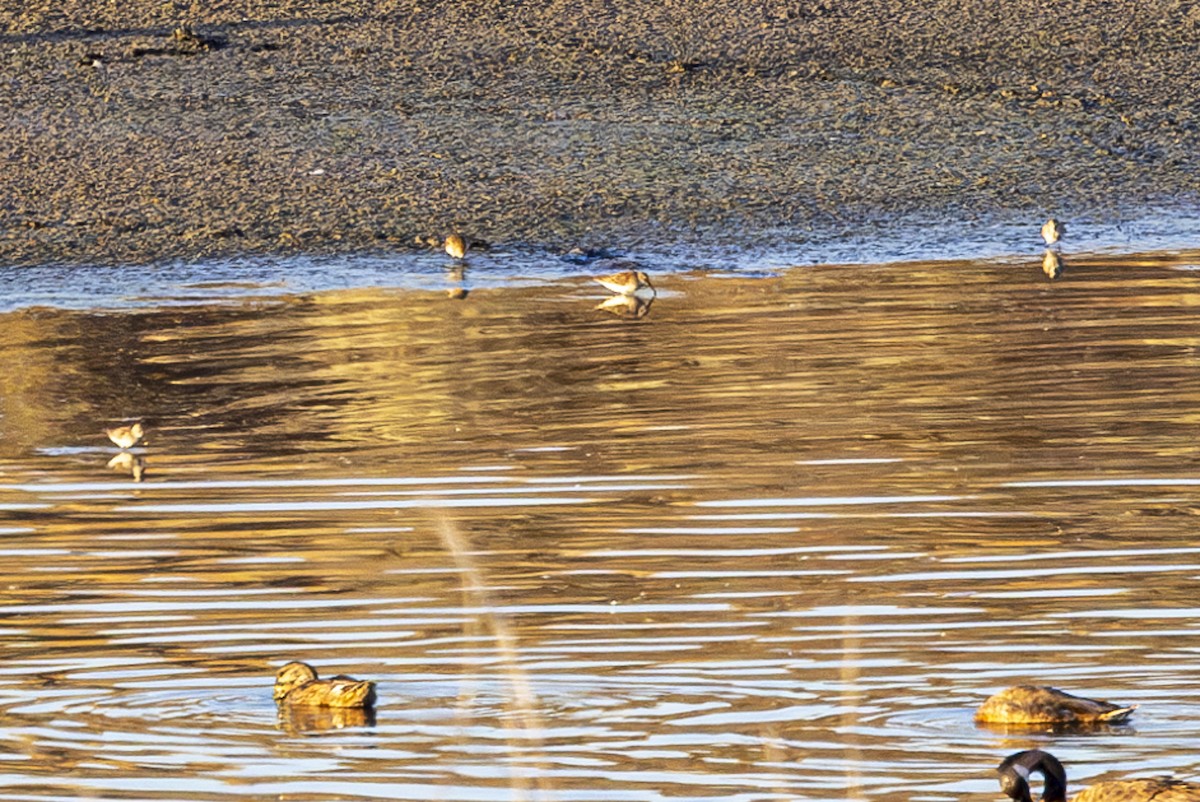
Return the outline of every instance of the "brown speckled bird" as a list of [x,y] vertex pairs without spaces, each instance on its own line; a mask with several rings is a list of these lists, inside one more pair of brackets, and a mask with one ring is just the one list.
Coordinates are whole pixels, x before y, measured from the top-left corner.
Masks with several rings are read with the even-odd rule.
[[[1040,750],[1028,750],[1011,755],[998,766],[1000,785],[1003,792],[1015,802],[1032,802],[1029,781],[1030,774],[1037,772],[1043,775],[1042,802],[1066,802],[1067,788],[1065,771],[1059,761],[1048,753]],[[1177,780],[1167,777],[1145,779],[1109,781],[1093,785],[1075,795],[1072,802],[1177,802],[1200,802],[1200,784]]]
[[106,432],[112,442],[122,449],[127,449],[132,447],[144,436],[144,432],[141,422],[136,422],[128,426],[122,426],[106,429]]
[[647,274],[640,270],[627,270],[617,273],[596,277],[595,280],[606,288],[615,293],[628,296],[647,294],[652,295],[656,293]]
[[319,679],[316,670],[304,662],[290,662],[277,671],[274,689],[274,699],[281,703],[316,706],[352,708],[373,706],[376,698],[373,682],[357,680],[341,675],[326,679]]
[[446,253],[454,259],[459,260],[464,259],[469,248],[468,244],[461,235],[455,233],[446,237],[444,244],[444,249]]
[[1041,235],[1048,246],[1052,245],[1060,240],[1065,233],[1065,226],[1054,218],[1049,218],[1043,225],[1041,229]]
[[1116,724],[1125,721],[1137,707],[1136,705],[1124,707],[1108,702],[1079,697],[1048,686],[1020,685],[1011,687],[992,696],[983,703],[975,714],[975,721],[987,723],[1026,724],[1053,723],[1103,723]]

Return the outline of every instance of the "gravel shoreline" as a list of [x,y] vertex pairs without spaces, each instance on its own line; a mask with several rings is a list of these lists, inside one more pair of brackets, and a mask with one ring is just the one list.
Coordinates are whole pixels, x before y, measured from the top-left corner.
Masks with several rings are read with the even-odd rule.
[[454,229],[485,240],[567,248],[574,245],[633,247],[648,243],[734,244],[781,236],[795,244],[847,225],[865,229],[913,216],[959,220],[1084,215],[1097,220],[1143,204],[1190,208],[1197,198],[1200,127],[1195,42],[1200,40],[1200,8],[1181,2],[918,2],[739,3],[732,0],[655,0],[512,3],[221,0],[205,4],[42,2],[0,13],[0,263],[120,264],[258,253],[395,251]]

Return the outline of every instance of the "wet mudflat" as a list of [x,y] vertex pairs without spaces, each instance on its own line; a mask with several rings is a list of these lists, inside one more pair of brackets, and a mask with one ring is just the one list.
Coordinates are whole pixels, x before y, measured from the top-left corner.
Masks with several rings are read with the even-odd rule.
[[[439,263],[345,286],[289,285],[216,269],[144,290],[120,271],[91,271],[83,293],[71,273],[7,271],[0,325],[0,583],[5,588],[0,636],[0,785],[8,798],[229,799],[999,799],[993,766],[1014,750],[1040,745],[1064,759],[1075,787],[1103,776],[1200,772],[1194,728],[1200,708],[1196,525],[1200,507],[1197,255],[1071,258],[1061,280],[1047,281],[1036,259],[807,267],[753,275],[693,270],[655,274],[658,297],[636,318],[596,309],[604,290],[552,268],[517,281],[473,267],[463,300]],[[1128,726],[1089,732],[979,730],[971,712],[993,690],[1029,680],[1141,706]],[[273,670],[294,657],[380,683],[376,715],[278,713],[270,697]],[[146,471],[136,483],[101,429],[132,418],[146,421],[147,438],[130,452]]]
[[927,217],[1027,225],[1052,213],[1112,225],[1151,203],[1187,211],[1195,206],[1200,127],[1195,47],[1200,11],[1181,2],[960,2],[956,0],[744,3],[731,0],[554,0],[540,3],[313,0],[107,4],[37,0],[0,9],[0,262],[120,265],[249,253],[405,252],[419,238],[454,230],[510,245],[640,247],[664,243],[742,245],[767,237],[803,247],[841,233]]

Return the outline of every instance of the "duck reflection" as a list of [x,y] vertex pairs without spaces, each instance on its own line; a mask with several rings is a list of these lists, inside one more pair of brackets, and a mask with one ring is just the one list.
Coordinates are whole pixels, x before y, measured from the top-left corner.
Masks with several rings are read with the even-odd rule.
[[373,727],[376,722],[375,712],[373,707],[343,708],[326,707],[307,705],[281,705],[278,709],[278,719],[280,728],[290,733],[300,733],[356,727]]
[[596,309],[606,311],[623,318],[632,319],[640,319],[648,314],[654,300],[653,296],[648,297],[636,295],[615,295],[597,305]]
[[109,460],[106,467],[112,470],[129,474],[135,482],[142,482],[145,475],[145,462],[143,458],[126,451],[121,451]]

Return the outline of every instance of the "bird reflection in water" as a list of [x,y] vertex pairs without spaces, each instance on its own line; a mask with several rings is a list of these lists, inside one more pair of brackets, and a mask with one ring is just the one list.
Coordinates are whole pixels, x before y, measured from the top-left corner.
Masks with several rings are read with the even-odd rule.
[[1042,261],[1042,269],[1046,276],[1052,280],[1060,278],[1064,272],[1065,264],[1060,254],[1053,250],[1045,250]]
[[291,733],[299,733],[360,727],[373,727],[377,721],[374,707],[340,708],[305,705],[281,705],[278,709],[278,720],[281,729]]
[[468,296],[469,291],[465,284],[466,276],[465,267],[460,263],[449,268],[446,272],[448,281],[452,284],[446,291],[447,297],[453,300],[463,300]]
[[606,311],[623,318],[632,319],[639,319],[647,315],[654,301],[654,296],[647,297],[636,295],[615,295],[597,305],[596,309]]
[[134,482],[142,482],[145,475],[145,462],[143,458],[126,451],[121,451],[109,460],[106,467],[114,471],[128,473],[132,477]]

